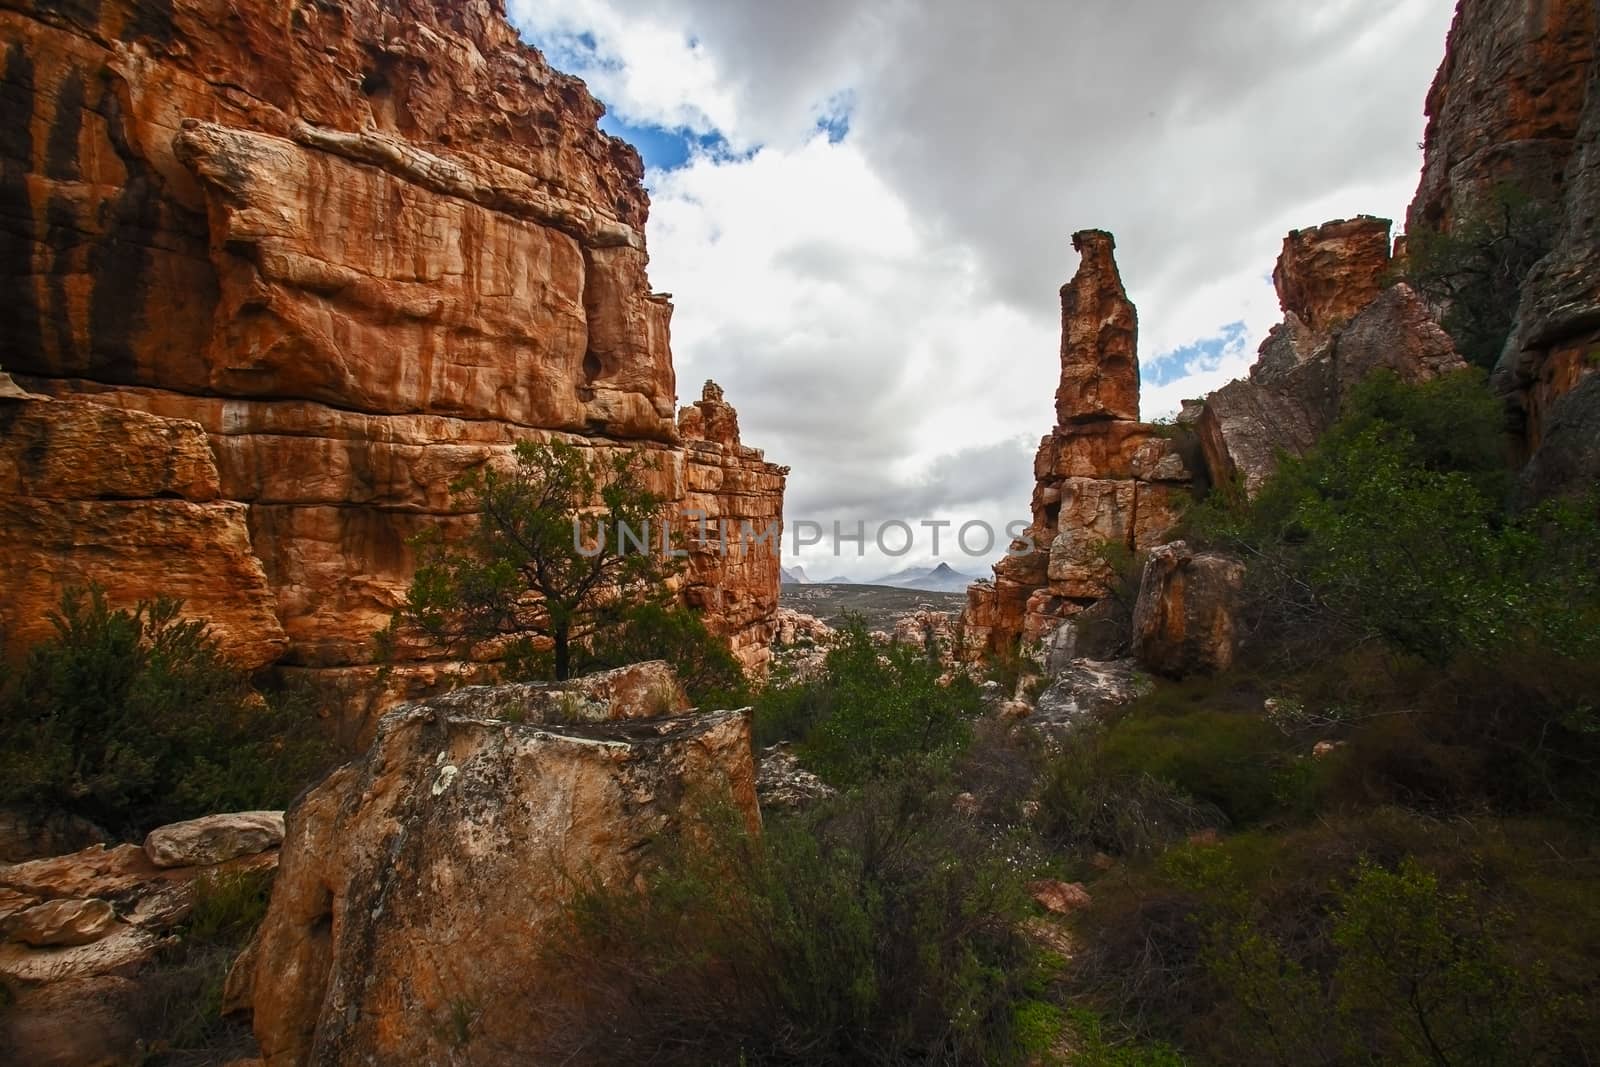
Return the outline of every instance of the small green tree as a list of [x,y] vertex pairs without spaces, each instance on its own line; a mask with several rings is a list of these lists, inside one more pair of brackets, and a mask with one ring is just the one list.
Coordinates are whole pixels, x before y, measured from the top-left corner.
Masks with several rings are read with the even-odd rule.
[[1549,207],[1509,186],[1499,186],[1481,203],[1458,219],[1448,232],[1422,230],[1409,234],[1405,280],[1442,312],[1442,324],[1469,362],[1487,368],[1494,366],[1507,339],[1528,271],[1552,248],[1556,228]]
[[[649,458],[639,449],[596,458],[571,444],[519,442],[511,470],[475,470],[449,487],[455,499],[481,516],[472,531],[461,541],[448,540],[440,526],[427,529],[413,541],[421,558],[406,601],[379,641],[390,648],[398,631],[411,627],[442,645],[464,650],[512,634],[540,633],[552,642],[554,677],[561,680],[571,676],[574,643],[615,622],[628,607],[663,598],[672,560],[662,544],[662,500],[643,484]],[[511,660],[521,666],[529,662],[526,640]]]

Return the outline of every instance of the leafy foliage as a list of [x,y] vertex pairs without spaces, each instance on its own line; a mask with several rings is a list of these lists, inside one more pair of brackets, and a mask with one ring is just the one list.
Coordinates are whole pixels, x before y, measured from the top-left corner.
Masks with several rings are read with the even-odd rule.
[[597,636],[592,647],[579,653],[583,669],[607,669],[647,660],[664,659],[670,664],[696,706],[739,707],[749,703],[750,696],[742,668],[723,642],[709,632],[700,617],[686,609],[646,602],[629,610],[616,630]]
[[117,832],[137,835],[159,824],[217,811],[282,807],[332,763],[331,745],[309,702],[294,692],[256,696],[246,676],[229,666],[202,622],[180,618],[181,604],[171,598],[141,603],[132,610],[110,608],[101,590],[71,590],[50,617],[57,637],[32,649],[17,674],[0,684],[0,800],[77,814]]
[[[640,448],[600,458],[563,441],[518,443],[513,470],[487,468],[473,471],[450,486],[454,500],[480,516],[471,533],[459,543],[448,541],[440,526],[427,529],[414,541],[421,558],[405,603],[379,641],[390,651],[402,631],[412,628],[434,641],[465,651],[510,634],[543,633],[552,643],[554,677],[565,680],[572,672],[574,643],[615,622],[627,608],[662,596],[671,560],[659,548],[662,500],[648,489],[643,476],[651,460]],[[509,662],[534,671],[539,661],[526,637]]]
[[1379,639],[1398,651],[1442,665],[1458,655],[1492,653],[1520,643],[1554,648],[1575,657],[1600,651],[1600,513],[1595,501],[1552,501],[1522,515],[1508,511],[1500,415],[1479,374],[1464,373],[1414,387],[1380,372],[1357,388],[1346,416],[1302,459],[1287,458],[1253,505],[1220,503],[1197,514],[1191,529],[1248,557],[1257,631],[1313,630],[1311,644],[1325,648],[1330,637],[1345,641]]

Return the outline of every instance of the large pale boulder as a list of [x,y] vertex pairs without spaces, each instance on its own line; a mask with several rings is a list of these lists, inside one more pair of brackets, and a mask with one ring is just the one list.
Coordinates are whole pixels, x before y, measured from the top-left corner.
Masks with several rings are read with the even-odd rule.
[[1173,676],[1224,671],[1232,665],[1237,648],[1237,610],[1244,577],[1244,566],[1237,561],[1215,553],[1193,552],[1185,542],[1179,541],[1152,549],[1146,562],[1133,619],[1133,650],[1141,665],[1154,672]]
[[639,874],[653,843],[688,825],[707,805],[731,802],[753,829],[759,824],[748,718],[741,712],[598,723],[516,722],[500,717],[508,707],[523,711],[520,694],[490,688],[473,691],[469,706],[424,702],[402,706],[384,718],[364,758],[337,771],[290,809],[283,861],[255,952],[253,1019],[264,1060],[269,1067],[309,1063],[448,1062],[521,1065],[539,1037],[525,1008],[531,999],[560,994],[543,985],[537,946],[576,886],[590,879],[626,886]]

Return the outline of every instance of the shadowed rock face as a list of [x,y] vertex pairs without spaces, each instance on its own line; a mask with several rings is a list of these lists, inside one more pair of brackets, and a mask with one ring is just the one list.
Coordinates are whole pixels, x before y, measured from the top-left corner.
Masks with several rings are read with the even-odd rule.
[[1133,648],[1136,659],[1150,671],[1173,676],[1226,671],[1232,665],[1237,645],[1235,617],[1245,575],[1242,563],[1217,554],[1192,552],[1185,542],[1180,541],[1154,548],[1146,563],[1133,616]]
[[1587,488],[1600,478],[1600,468],[1581,428],[1594,426],[1594,389],[1581,387],[1600,367],[1600,249],[1595,207],[1600,196],[1600,65],[1595,62],[1600,10],[1592,0],[1460,0],[1445,54],[1429,94],[1423,173],[1408,215],[1408,229],[1450,230],[1458,220],[1480,209],[1499,185],[1547,209],[1558,222],[1555,248],[1524,279],[1516,322],[1493,379],[1521,427],[1527,468],[1523,487],[1530,497]]
[[409,1062],[525,1063],[541,1034],[528,1005],[563,992],[545,988],[538,965],[539,941],[582,879],[628,885],[649,858],[650,844],[686,824],[704,805],[730,800],[754,830],[760,826],[748,719],[742,711],[585,724],[504,720],[502,714],[529,710],[519,687],[486,687],[397,709],[382,720],[375,743],[362,759],[338,771],[291,808],[278,879],[254,952],[254,1026],[266,1064]]
[[[243,549],[266,578],[238,585],[259,620],[245,659],[347,673],[370,656],[370,637],[400,599],[413,564],[408,537],[432,522],[460,523],[445,487],[467,469],[508,459],[516,439],[555,436],[595,449],[639,445],[659,453],[658,493],[719,519],[764,521],[780,514],[784,472],[725,432],[680,444],[669,336],[671,303],[649,289],[643,233],[649,207],[637,153],[595,128],[603,106],[518,39],[498,0],[354,0],[336,5],[221,4],[218,0],[115,0],[75,5],[16,0],[0,6],[0,270],[16,282],[0,316],[0,353],[20,388],[186,422],[167,451],[149,430],[141,441],[51,438],[56,460],[87,449],[144,467],[193,467],[194,422],[213,456],[209,497],[177,485],[174,496],[233,516],[209,533],[174,505],[137,508],[104,462],[54,489],[0,485],[0,507],[25,511],[36,498],[117,499],[125,520],[97,514],[79,545],[40,535],[40,581],[0,592],[0,618],[42,616],[42,591],[63,577],[107,581],[126,570],[117,598],[163,591],[148,572],[158,565],[199,614],[231,613],[203,588],[220,585],[211,558]],[[777,553],[770,560],[698,559],[684,591],[750,666],[761,663],[777,598]],[[118,554],[135,530],[162,550],[141,572]],[[433,667],[406,668],[416,685]]]

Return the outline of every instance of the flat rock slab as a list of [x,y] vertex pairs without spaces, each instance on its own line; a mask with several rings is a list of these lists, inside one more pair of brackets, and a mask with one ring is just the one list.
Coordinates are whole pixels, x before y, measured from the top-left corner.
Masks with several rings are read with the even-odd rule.
[[91,944],[109,935],[119,923],[111,903],[101,899],[50,900],[15,915],[7,924],[8,939],[35,947],[76,946]]
[[284,813],[280,811],[249,811],[208,816],[157,828],[145,838],[144,851],[152,863],[161,868],[216,865],[242,856],[258,854],[279,846],[284,838]]

